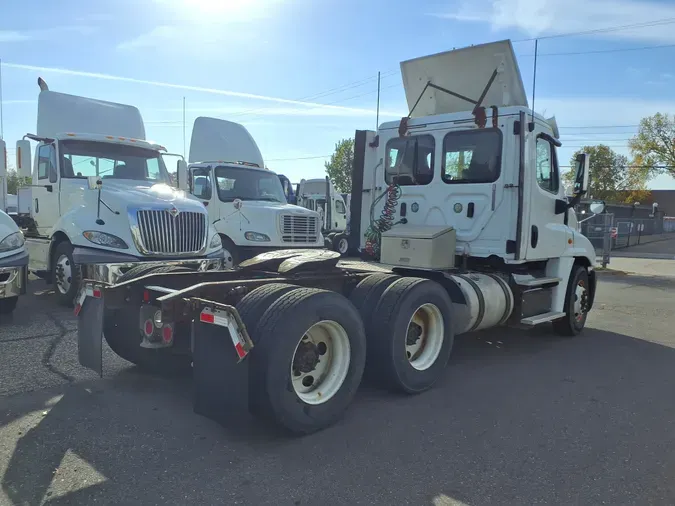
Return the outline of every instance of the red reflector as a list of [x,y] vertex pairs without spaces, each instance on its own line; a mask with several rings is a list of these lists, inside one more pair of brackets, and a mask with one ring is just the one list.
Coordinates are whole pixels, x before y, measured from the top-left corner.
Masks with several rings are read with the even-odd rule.
[[99,289],[94,289],[92,293],[92,296],[95,298],[101,298],[101,290]]
[[203,312],[200,315],[200,321],[205,323],[209,323],[213,324],[215,322],[215,318],[214,314]]
[[152,320],[147,319],[144,325],[144,331],[147,336],[151,336],[152,335],[154,330],[154,326]]
[[145,290],[143,293],[143,301],[145,302],[149,302],[150,298],[150,294],[148,290]]
[[78,316],[80,312],[82,307],[81,304],[77,304],[74,309],[74,315],[77,316]]
[[244,358],[246,355],[246,353],[241,344],[242,343],[238,343],[235,345],[235,349],[240,359]]
[[168,325],[163,328],[162,335],[163,339],[165,343],[170,343],[172,340],[172,336],[173,332],[171,327],[172,326]]

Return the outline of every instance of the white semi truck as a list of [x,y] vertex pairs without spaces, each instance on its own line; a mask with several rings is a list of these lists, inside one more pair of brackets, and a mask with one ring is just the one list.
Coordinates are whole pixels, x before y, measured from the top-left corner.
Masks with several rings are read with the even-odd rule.
[[324,235],[327,239],[327,246],[345,256],[349,249],[349,243],[347,231],[347,207],[341,194],[337,192],[331,180],[327,177],[323,179],[302,179],[297,186],[295,197],[298,205],[308,209],[318,211],[322,218],[322,228]]
[[4,316],[11,314],[17,306],[19,296],[25,294],[28,280],[28,265],[29,257],[24,244],[24,236],[12,218],[3,210],[7,208],[7,168],[6,145],[4,140],[0,139],[0,324]]
[[262,252],[288,248],[324,248],[319,213],[287,203],[282,185],[275,173],[265,168],[260,150],[252,137],[243,125],[215,118],[199,117],[194,122],[190,144],[188,190],[206,206],[210,219],[221,238],[227,257],[235,265]]
[[102,372],[101,335],[115,331],[131,339],[174,347],[178,336],[191,344],[178,348],[193,365],[195,411],[224,423],[238,419],[234,413],[254,414],[297,434],[310,433],[333,424],[350,405],[364,374],[381,387],[408,394],[418,394],[432,387],[444,373],[456,335],[502,325],[524,328],[547,324],[564,337],[582,333],[596,293],[595,251],[589,240],[577,232],[572,208],[588,188],[588,157],[582,153],[577,159],[574,195],[567,198],[562,189],[556,150],[560,145],[556,123],[530,111],[511,42],[504,40],[403,62],[401,68],[410,114],[402,120],[381,125],[377,132],[356,131],[352,197],[352,238],[369,261],[340,260],[339,254],[331,251],[281,251],[262,254],[241,263],[237,270],[188,274],[153,272],[114,285],[86,281],[78,300],[83,304],[77,327],[81,364]]
[[[37,133],[27,135],[17,143],[17,167],[20,175],[32,178],[32,185],[19,190],[19,212],[15,219],[23,229],[30,258],[30,271],[54,284],[56,296],[62,304],[72,305],[82,278],[112,281],[140,263],[162,264],[164,268],[205,270],[222,267],[224,253],[220,238],[211,224],[205,207],[190,195],[170,186],[170,178],[164,160],[166,148],[145,140],[145,129],[140,113],[136,107],[50,91],[43,80],[39,78],[40,91],[38,103]],[[181,158],[177,164],[179,175],[187,175],[185,163]],[[31,163],[31,140],[37,142],[35,164]]]

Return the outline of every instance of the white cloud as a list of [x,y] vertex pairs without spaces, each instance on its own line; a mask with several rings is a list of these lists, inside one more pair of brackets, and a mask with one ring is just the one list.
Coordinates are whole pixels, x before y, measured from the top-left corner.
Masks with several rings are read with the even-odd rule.
[[29,32],[24,32],[9,30],[0,30],[0,43],[19,42],[27,41],[33,39]]
[[[221,89],[171,83],[133,78],[122,76],[60,68],[29,65],[7,62],[3,62],[3,66],[17,69],[82,77],[102,80],[123,82],[176,89],[202,93],[227,96],[269,102],[273,102],[290,105],[301,106],[307,110],[319,108],[327,112],[332,111],[350,112],[352,115],[375,114],[375,110],[371,109],[330,105],[307,101],[287,99],[278,97],[254,94]],[[401,116],[400,112],[391,112],[380,110],[380,116]]]
[[[451,8],[444,12],[437,12],[430,15],[459,21],[488,22],[494,31],[514,29],[532,37],[593,30],[599,31],[591,36],[597,36],[614,39],[668,42],[675,42],[675,23],[671,22],[675,16],[675,5],[664,2],[633,0],[568,0],[564,2],[557,0],[462,0],[459,7]],[[648,26],[611,30],[609,28],[640,24],[641,22]]]
[[48,40],[66,33],[75,33],[81,35],[88,35],[95,32],[97,27],[76,25],[74,26],[66,26],[47,28],[43,30],[28,30],[24,31],[8,30],[0,30],[0,43],[23,42],[37,40]]

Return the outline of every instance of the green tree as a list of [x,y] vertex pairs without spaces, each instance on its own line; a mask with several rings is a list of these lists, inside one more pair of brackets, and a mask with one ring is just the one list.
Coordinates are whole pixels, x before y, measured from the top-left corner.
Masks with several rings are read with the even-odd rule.
[[19,187],[31,184],[31,178],[23,178],[19,177],[18,173],[12,168],[8,167],[7,176],[7,190],[8,194],[16,195]]
[[590,155],[589,172],[589,187],[588,196],[592,198],[614,202],[634,202],[644,198],[644,193],[648,192],[646,185],[649,178],[649,172],[636,164],[630,163],[627,157],[617,153],[608,146],[602,145],[586,146],[575,152],[570,161],[571,170],[563,175],[563,180],[570,186],[574,178],[575,157],[580,153],[586,153]]
[[638,132],[629,142],[629,146],[634,159],[634,163],[653,175],[668,174],[675,178],[675,116],[659,113],[641,120]]
[[335,150],[329,162],[325,162],[326,173],[338,192],[343,193],[350,193],[352,185],[351,177],[352,173],[352,167],[354,155],[354,139],[342,139],[336,145]]

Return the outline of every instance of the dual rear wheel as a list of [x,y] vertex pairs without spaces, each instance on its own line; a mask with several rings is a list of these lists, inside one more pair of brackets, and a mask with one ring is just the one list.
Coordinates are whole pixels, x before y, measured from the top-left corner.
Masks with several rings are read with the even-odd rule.
[[453,342],[450,300],[442,287],[433,281],[376,274],[366,278],[354,289],[349,300],[338,293],[283,284],[265,285],[251,292],[240,301],[237,308],[256,348],[249,356],[249,408],[251,412],[282,426],[294,433],[305,434],[327,427],[339,419],[353,399],[365,370],[382,385],[393,390],[414,394],[430,388],[439,378],[449,358]]

